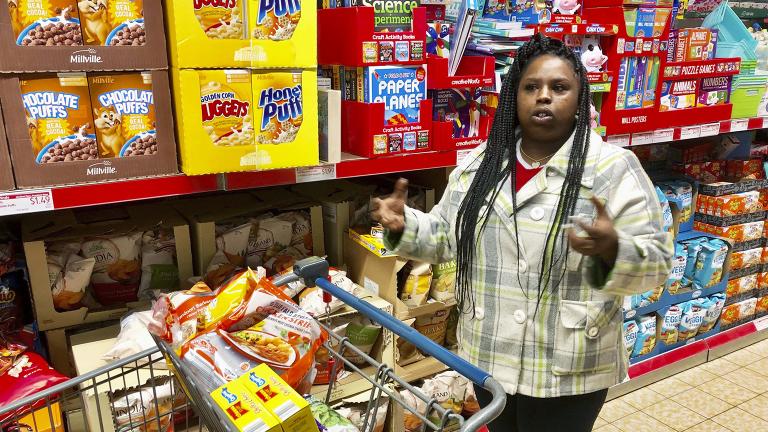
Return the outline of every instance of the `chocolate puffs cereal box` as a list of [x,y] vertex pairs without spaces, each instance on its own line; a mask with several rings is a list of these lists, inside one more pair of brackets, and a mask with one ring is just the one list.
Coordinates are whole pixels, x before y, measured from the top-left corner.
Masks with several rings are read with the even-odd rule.
[[37,164],[64,162],[78,160],[92,160],[98,158],[96,142],[93,127],[88,81],[84,73],[63,73],[56,76],[44,76],[20,80],[21,93],[26,115],[27,127]]
[[86,45],[117,46],[142,46],[146,44],[146,34],[143,16],[144,0],[79,0],[78,4],[81,24],[83,28],[83,35]]
[[168,0],[166,10],[171,63],[178,68],[242,68],[246,67],[263,68],[312,68],[317,66],[317,50],[316,45],[317,23],[316,2],[305,0]]
[[233,381],[225,384],[210,393],[214,402],[235,426],[237,430],[244,431],[273,432],[283,432],[278,420],[270,413],[268,409],[258,402],[256,395],[247,390],[237,381]]
[[105,75],[94,75],[88,77],[95,130],[99,149],[99,157],[104,158],[150,155],[157,154],[158,148],[155,127],[155,108],[151,74],[147,72],[141,73],[125,73]]
[[[62,46],[83,45],[83,35],[81,29],[81,22],[78,13],[78,0],[7,0],[11,23],[17,45],[26,46]],[[86,1],[80,1],[79,3],[89,3]]]

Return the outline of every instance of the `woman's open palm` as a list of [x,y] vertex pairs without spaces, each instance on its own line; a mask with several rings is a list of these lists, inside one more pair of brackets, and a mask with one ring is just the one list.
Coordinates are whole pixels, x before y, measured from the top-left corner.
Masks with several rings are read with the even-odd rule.
[[401,178],[396,182],[393,193],[387,197],[382,199],[378,198],[373,198],[371,202],[371,217],[389,231],[393,233],[401,233],[405,228],[405,214],[404,214],[408,188],[408,181]]

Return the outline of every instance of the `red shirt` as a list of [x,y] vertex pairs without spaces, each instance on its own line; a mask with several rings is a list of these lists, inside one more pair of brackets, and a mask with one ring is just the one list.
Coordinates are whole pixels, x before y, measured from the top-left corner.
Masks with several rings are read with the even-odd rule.
[[543,166],[536,168],[529,169],[522,165],[519,160],[516,160],[516,180],[515,184],[516,190],[515,192],[519,192],[521,188],[533,178],[543,167]]

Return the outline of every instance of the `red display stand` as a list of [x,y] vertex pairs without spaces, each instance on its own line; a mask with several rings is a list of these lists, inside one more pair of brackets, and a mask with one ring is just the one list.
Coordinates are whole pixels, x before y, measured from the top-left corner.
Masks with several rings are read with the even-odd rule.
[[467,88],[485,87],[494,85],[495,77],[495,61],[493,57],[489,56],[464,56],[460,63],[455,76],[448,76],[448,59],[436,56],[430,55],[427,58],[427,83],[428,89]]
[[[352,7],[347,8],[324,9],[318,10],[318,64],[333,65],[355,66],[359,67],[381,65],[411,65],[424,64],[426,60],[426,11],[424,7],[413,8],[412,32],[374,32],[374,7]],[[407,43],[409,48],[409,61],[398,60],[393,53],[391,61],[380,61],[379,48],[382,43]]]
[[[369,158],[375,158],[397,154],[422,152],[432,150],[432,100],[427,99],[420,101],[420,123],[384,125],[385,107],[383,103],[365,103],[350,101],[342,101],[342,151]],[[406,148],[406,134],[416,134],[416,147],[411,149]],[[401,139],[399,149],[391,147],[391,138],[396,140],[399,135]]]
[[486,116],[480,116],[479,134],[475,137],[453,138],[453,124],[450,122],[443,122],[433,121],[433,146],[436,151],[445,151],[458,150],[475,147],[483,143],[487,140],[492,122],[492,117]]

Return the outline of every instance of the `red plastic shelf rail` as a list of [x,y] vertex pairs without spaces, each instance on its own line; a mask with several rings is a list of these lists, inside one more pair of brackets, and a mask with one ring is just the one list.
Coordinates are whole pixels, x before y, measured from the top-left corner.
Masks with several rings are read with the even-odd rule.
[[[768,117],[753,117],[755,118],[736,119],[724,120],[701,124],[680,126],[630,134],[624,134],[610,135],[606,137],[607,142],[622,147],[651,144],[698,138],[703,137],[748,130],[762,129],[768,127]],[[689,117],[689,121],[698,119]]]

